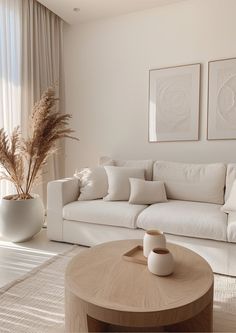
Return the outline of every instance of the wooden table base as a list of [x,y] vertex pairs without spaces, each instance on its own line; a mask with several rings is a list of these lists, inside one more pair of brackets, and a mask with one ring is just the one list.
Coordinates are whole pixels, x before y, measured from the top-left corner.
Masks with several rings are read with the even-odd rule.
[[166,325],[165,330],[169,332],[213,332],[213,300],[204,310],[194,317],[193,317],[188,320],[179,323],[174,325],[167,326]]
[[172,325],[167,325],[163,327],[131,327],[115,325],[103,322],[99,320],[93,318],[87,314],[87,304],[82,301],[78,298],[72,293],[66,290],[66,294],[65,301],[66,299],[65,332],[68,333],[73,332],[73,333],[96,332],[213,332],[213,301],[208,304],[206,308],[196,316],[189,319],[185,321]]

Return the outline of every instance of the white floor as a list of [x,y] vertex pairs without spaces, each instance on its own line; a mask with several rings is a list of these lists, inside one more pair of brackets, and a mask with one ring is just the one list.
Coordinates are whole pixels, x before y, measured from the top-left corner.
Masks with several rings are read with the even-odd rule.
[[0,287],[5,285],[20,277],[39,265],[53,256],[64,252],[71,247],[71,244],[62,243],[49,241],[46,234],[46,229],[42,229],[42,231],[38,234],[31,240],[27,242],[21,243],[12,243],[7,241],[0,237]]

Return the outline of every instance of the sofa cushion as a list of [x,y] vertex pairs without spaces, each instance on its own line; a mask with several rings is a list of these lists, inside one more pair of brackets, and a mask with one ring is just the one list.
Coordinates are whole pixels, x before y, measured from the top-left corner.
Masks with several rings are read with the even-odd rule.
[[78,178],[80,183],[80,192],[78,200],[80,201],[89,200],[100,199],[107,195],[108,191],[108,181],[106,172],[103,166],[98,166],[100,167],[90,168],[86,168],[79,170],[75,171],[74,177]]
[[164,182],[158,181],[148,181],[140,179],[132,178],[129,179],[130,183],[130,194],[129,203],[134,204],[151,204],[161,202],[166,202],[167,200]]
[[233,185],[232,184],[231,190],[228,196],[227,200],[223,206],[221,208],[222,211],[226,213],[231,213],[229,212],[235,211],[236,213],[236,180],[234,180]]
[[230,194],[232,186],[234,182],[235,179],[236,181],[236,164],[232,163],[231,163],[227,165],[226,181],[225,196],[225,201],[227,200]]
[[205,202],[220,204],[224,204],[224,192],[226,173],[226,166],[220,163],[212,164],[190,164],[170,162],[160,161],[154,162],[153,173],[153,180],[159,180],[164,181],[168,199],[183,200]]
[[84,222],[99,224],[115,226],[131,228],[136,228],[136,223],[137,217],[141,211],[147,207],[146,205],[131,205],[127,202],[118,201],[116,202],[106,202],[102,200],[94,200],[90,201],[79,201],[73,202],[68,204],[63,207],[63,219]]
[[153,166],[153,161],[151,160],[113,160],[113,159],[109,157],[103,156],[104,157],[100,157],[99,163],[101,164],[99,165],[113,165],[121,167],[127,167],[140,168],[145,170],[145,179],[148,180],[152,180]]
[[144,210],[138,217],[137,222],[138,227],[146,230],[149,229],[159,229],[167,233],[178,235],[181,235],[193,237],[226,241],[227,237],[226,235],[227,231],[227,215],[220,210],[220,205],[205,203],[175,200],[171,200],[165,203],[160,203],[152,205]]
[[106,201],[122,201],[129,200],[130,194],[130,185],[129,178],[132,177],[142,179],[144,179],[144,169],[127,167],[107,166],[103,167],[105,168],[107,174],[108,180],[108,193],[103,199]]
[[228,216],[228,220],[227,235],[228,241],[231,242],[236,243],[236,212],[231,212]]

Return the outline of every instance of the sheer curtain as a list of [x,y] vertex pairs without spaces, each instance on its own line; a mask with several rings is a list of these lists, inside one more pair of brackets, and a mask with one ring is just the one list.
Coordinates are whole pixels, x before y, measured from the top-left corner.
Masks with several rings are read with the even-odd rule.
[[[60,101],[60,111],[64,112],[64,83],[62,50],[63,46],[62,38],[63,36],[63,21],[56,15],[35,0],[0,0],[0,91],[0,127],[4,127],[9,133],[16,125],[20,125],[24,136],[27,132],[29,115],[35,102],[39,99],[43,91],[56,82]],[[64,168],[63,147],[60,147],[60,152],[49,161],[43,176],[42,183],[36,190],[46,202],[46,184],[50,180],[62,177],[64,174]],[[10,184],[0,181],[0,197],[13,192]]]
[[[31,112],[33,104],[39,99],[43,91],[53,84],[57,82],[57,93],[60,100],[60,110],[64,113],[64,83],[63,60],[63,21],[56,15],[35,0],[23,0],[22,5],[22,95],[22,107],[21,120],[23,132],[27,131],[27,124],[29,115]],[[46,205],[46,196],[47,182],[64,176],[64,160],[63,152],[64,148],[61,143],[59,147],[58,153],[49,159],[44,171],[41,185],[37,187],[35,192],[40,194]]]
[[[21,43],[21,0],[0,0],[0,128],[4,128],[10,134],[15,126],[20,125],[21,119]],[[9,194],[15,193],[13,186],[9,182],[2,180],[0,183],[0,197]]]

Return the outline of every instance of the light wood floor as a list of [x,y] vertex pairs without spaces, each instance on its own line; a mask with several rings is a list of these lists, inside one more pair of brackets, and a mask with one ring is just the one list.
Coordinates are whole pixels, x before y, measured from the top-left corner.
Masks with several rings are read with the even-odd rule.
[[46,233],[46,229],[42,229],[42,231],[31,240],[27,242],[21,243],[12,243],[7,241],[0,237],[0,287],[1,287],[18,278],[25,274],[34,268],[39,265],[53,256],[58,254],[64,252],[72,246],[70,244],[48,241]]

